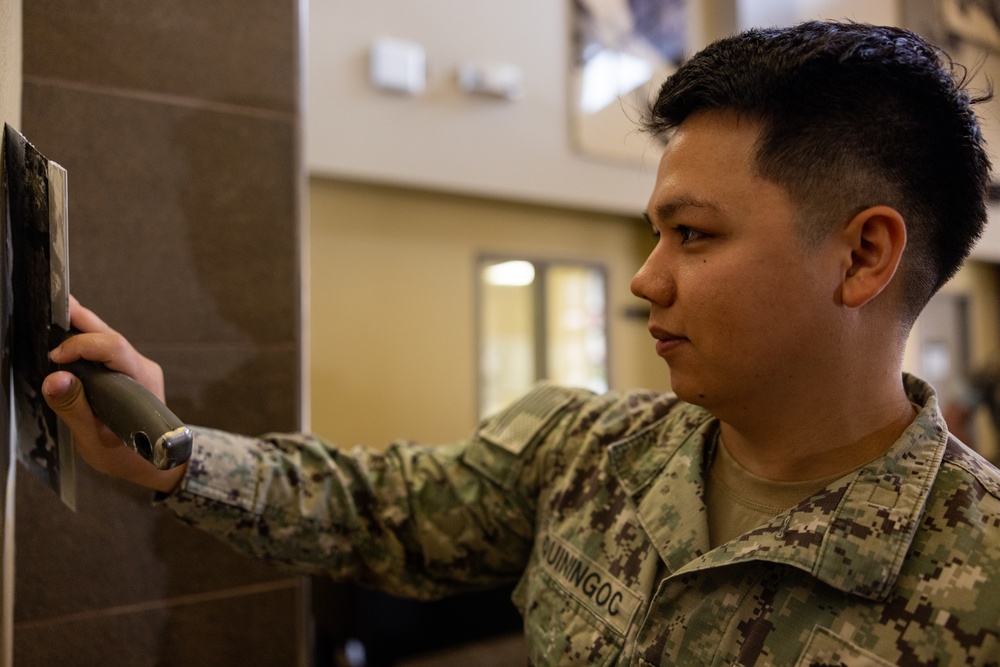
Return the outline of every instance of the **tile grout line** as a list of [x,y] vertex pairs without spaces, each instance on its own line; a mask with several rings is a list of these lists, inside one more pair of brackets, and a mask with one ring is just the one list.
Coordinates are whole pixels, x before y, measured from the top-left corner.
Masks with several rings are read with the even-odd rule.
[[15,630],[25,630],[51,625],[69,623],[132,614],[161,609],[191,605],[228,599],[249,595],[273,592],[288,589],[296,589],[301,586],[300,579],[287,579],[206,593],[199,593],[152,601],[123,605],[96,610],[79,612],[46,618],[13,623]]
[[165,104],[173,106],[183,107],[285,122],[297,120],[297,113],[270,110],[222,102],[217,102],[179,95],[134,89],[118,88],[55,78],[25,75],[23,79],[24,84],[32,84],[49,87],[63,88],[75,91]]

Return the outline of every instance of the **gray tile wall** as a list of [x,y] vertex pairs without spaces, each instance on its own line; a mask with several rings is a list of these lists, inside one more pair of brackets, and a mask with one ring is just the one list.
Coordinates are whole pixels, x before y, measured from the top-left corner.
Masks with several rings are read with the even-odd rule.
[[[74,294],[164,366],[169,404],[184,421],[247,433],[299,429],[301,394],[299,235],[302,185],[300,163],[299,0],[100,0],[81,4],[72,0],[33,0],[24,4],[24,70],[23,131],[38,148],[69,171],[71,288]],[[51,492],[26,475],[20,475],[17,500],[17,579],[15,614],[15,665],[61,665],[294,665],[306,660],[307,596],[304,580],[240,556],[151,506],[149,493],[92,473],[81,461],[77,513],[69,513]]]

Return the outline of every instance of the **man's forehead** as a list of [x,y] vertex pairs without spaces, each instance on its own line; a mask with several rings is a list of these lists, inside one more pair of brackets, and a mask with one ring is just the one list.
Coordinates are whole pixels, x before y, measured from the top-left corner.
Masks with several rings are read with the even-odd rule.
[[722,205],[714,199],[706,197],[699,197],[689,193],[683,193],[653,200],[645,213],[646,219],[663,220],[669,219],[683,211],[689,209],[705,210],[718,213],[723,211]]
[[664,150],[658,167],[656,181],[649,204],[649,214],[666,217],[688,208],[722,210],[725,198],[723,193],[735,186],[749,182],[755,176],[754,158],[757,135],[755,128],[744,124],[738,125],[731,116],[720,114],[704,114],[690,119],[677,128]]

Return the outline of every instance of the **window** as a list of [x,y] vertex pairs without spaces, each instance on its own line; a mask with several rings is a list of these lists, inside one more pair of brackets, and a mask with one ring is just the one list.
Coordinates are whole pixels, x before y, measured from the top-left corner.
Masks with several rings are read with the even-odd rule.
[[548,379],[562,385],[587,388],[597,392],[608,391],[606,277],[603,267],[581,263],[493,258],[483,258],[479,265],[480,294],[479,315],[479,407],[481,416],[492,414],[522,395],[539,379]]

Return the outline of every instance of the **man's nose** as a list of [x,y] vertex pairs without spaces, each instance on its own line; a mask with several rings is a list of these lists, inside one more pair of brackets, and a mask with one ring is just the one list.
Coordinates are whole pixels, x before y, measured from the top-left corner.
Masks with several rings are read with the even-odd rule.
[[676,297],[676,284],[671,273],[669,263],[664,253],[654,249],[644,263],[635,274],[632,279],[630,285],[631,292],[636,296],[658,305],[665,306],[671,305]]

